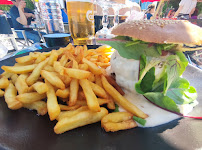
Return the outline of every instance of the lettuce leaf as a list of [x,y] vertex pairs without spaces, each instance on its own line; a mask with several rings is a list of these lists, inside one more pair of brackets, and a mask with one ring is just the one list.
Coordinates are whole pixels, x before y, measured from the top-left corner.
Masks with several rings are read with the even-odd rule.
[[[182,52],[177,52],[176,55],[172,55],[168,56],[165,60],[159,58],[155,64],[154,61],[150,58],[145,56],[141,56],[140,63],[140,68],[139,79],[138,83],[135,84],[135,88],[138,93],[143,95],[152,102],[162,108],[179,113],[179,110],[177,105],[188,104],[192,102],[196,99],[197,95],[197,93],[194,87],[190,86],[189,82],[185,79],[181,77],[180,77],[185,70],[185,69],[188,64],[188,62]],[[160,76],[155,75],[155,67],[156,65],[159,60],[163,61],[162,66],[163,71],[161,72]]]
[[156,48],[154,46],[148,47],[148,44],[142,43],[138,43],[130,45],[129,46],[127,41],[99,41],[99,43],[101,43],[106,44],[111,46],[118,51],[121,56],[128,59],[132,59],[139,60],[141,55],[149,56],[154,57],[159,57],[160,55]]
[[152,102],[157,105],[165,109],[172,111],[177,112],[179,113],[180,111],[177,105],[174,101],[175,100],[173,100],[167,96],[164,96],[163,93],[159,92],[147,92],[149,93],[145,93],[144,96]]
[[194,87],[190,86],[189,82],[185,79],[180,77],[177,77],[179,78],[174,81],[176,82],[173,82],[167,91],[166,96],[167,96],[175,101],[175,103],[180,105],[183,104],[188,104],[192,102],[196,99],[197,95],[196,91]]

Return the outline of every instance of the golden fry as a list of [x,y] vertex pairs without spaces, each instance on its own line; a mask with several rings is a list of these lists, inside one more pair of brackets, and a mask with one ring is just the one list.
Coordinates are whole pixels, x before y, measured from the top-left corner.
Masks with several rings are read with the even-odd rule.
[[49,57],[51,55],[51,51],[49,52],[42,52],[42,55],[47,56],[45,57]]
[[113,123],[115,122],[108,122],[104,124],[102,124],[102,126],[105,130],[107,132],[111,132],[109,131],[113,132],[121,130],[131,129],[132,128],[137,127],[137,125],[135,121],[131,119],[132,120],[128,120],[123,122]]
[[18,94],[23,94],[28,92],[28,88],[29,88],[26,82],[25,82],[27,77],[29,76],[26,74],[22,74],[20,75],[19,75],[15,83],[15,86],[18,92]]
[[106,98],[108,98],[107,94],[103,88],[98,85],[94,83],[90,82],[91,87],[94,93],[98,96],[102,98],[108,99]]
[[78,66],[78,64],[76,60],[73,60],[73,63],[72,68],[76,69],[80,68]]
[[59,104],[61,111],[65,111],[64,110],[66,111],[75,110],[79,108],[80,106],[81,108],[81,105],[77,105],[71,106],[63,105]]
[[68,87],[69,86],[72,79],[67,75],[66,74],[64,75],[59,75],[59,78],[62,80],[66,87]]
[[69,104],[68,102],[69,106],[71,106],[75,105],[78,97],[79,86],[79,82],[78,79],[72,79],[71,83],[70,84],[70,93]]
[[109,101],[107,105],[108,108],[112,110],[116,109],[115,108],[115,104],[112,97],[108,94],[108,97]]
[[77,69],[69,68],[65,68],[65,73],[69,75],[69,77],[70,77],[78,79],[87,79],[89,77],[91,73],[88,71],[81,70]]
[[129,112],[130,112],[136,116],[144,119],[148,117],[148,115],[146,114],[137,107],[130,102],[119,93],[114,87],[110,85],[106,78],[103,76],[100,78],[102,79],[102,83],[104,87],[104,89],[108,92],[111,97],[113,97],[114,101],[118,103],[120,105],[126,110]]
[[27,104],[23,104],[23,107],[31,110],[36,110],[39,115],[45,115],[47,112],[47,106],[46,102],[42,101],[38,101],[31,103]]
[[65,56],[67,55],[63,55],[60,60],[61,61],[59,61],[62,66],[65,66],[66,62],[67,64],[68,58]]
[[58,53],[54,50],[52,50],[51,54],[48,61],[48,65],[52,66],[55,60],[56,62],[58,58]]
[[60,134],[73,129],[79,127],[94,123],[100,121],[104,116],[108,114],[108,113],[107,109],[103,108],[101,108],[100,112],[94,112],[89,110],[87,111],[81,112],[71,117],[61,119],[61,121],[60,119],[56,125],[55,124],[54,130],[56,134]]
[[30,75],[26,80],[26,81],[29,86],[33,84],[37,81],[40,76],[41,71],[46,64],[47,64],[48,60],[48,59],[45,60],[39,63]]
[[49,65],[46,65],[43,69],[43,70],[51,72],[54,72],[55,71],[53,67]]
[[79,64],[79,69],[87,71],[88,69],[88,65],[84,63],[85,64]]
[[5,71],[18,74],[28,73],[33,71],[37,64],[32,64],[34,65],[20,66],[2,66],[1,68]]
[[110,132],[114,132],[116,131],[130,129],[136,127],[137,125],[133,119],[133,115],[131,113],[125,112],[115,112],[111,113],[103,117],[101,121],[101,125],[105,130],[107,132],[112,131]]
[[11,78],[11,76],[14,74],[9,72],[4,71],[0,76],[0,77]]
[[59,89],[56,91],[56,96],[63,98],[67,98],[69,96],[70,92],[69,88],[67,88],[63,90]]
[[48,91],[48,87],[45,83],[41,82],[36,82],[36,83],[32,85],[32,86],[37,93],[42,94],[46,93]]
[[9,82],[7,78],[3,77],[1,78],[0,79],[0,89],[4,89],[8,87],[9,86]]
[[93,91],[89,82],[87,79],[82,79],[84,80],[80,80],[79,83],[81,86],[85,95],[87,102],[87,104],[90,110],[98,112],[99,110],[100,112],[100,107],[96,96]]
[[80,46],[79,49],[79,51],[75,59],[76,59],[76,60],[79,64],[82,60],[84,56],[84,51],[83,47]]
[[95,83],[101,87],[103,88],[102,81],[101,80],[101,76],[99,75],[95,75]]
[[15,84],[17,80],[18,76],[17,74],[12,74],[11,79],[12,83]]
[[4,94],[5,102],[7,103],[8,107],[9,108],[14,110],[18,109],[22,107],[22,103],[20,101],[16,100],[17,91],[13,84],[11,83],[9,83],[9,85],[6,89]]
[[42,99],[46,98],[46,94],[39,94],[36,92],[32,92],[30,93],[26,93],[18,95],[16,97],[17,100],[23,103],[32,103],[36,101],[42,100]]
[[[103,99],[99,98],[98,99],[97,98],[99,105],[103,105],[109,103],[109,99]],[[79,105],[83,106],[87,106],[87,101],[83,100],[77,100],[76,104]]]
[[71,117],[79,113],[84,111],[89,110],[87,106],[84,106],[80,107],[77,109],[76,110],[62,111],[56,119],[58,120],[62,120],[60,119]]
[[59,73],[60,75],[64,75],[64,67],[59,63],[61,62],[55,61],[53,65],[55,71]]
[[89,81],[94,82],[95,82],[95,76],[92,72],[88,78]]
[[47,96],[47,103],[48,113],[51,121],[56,119],[60,113],[61,112],[57,99],[54,88],[53,87],[47,80],[45,82],[48,87]]
[[97,65],[103,68],[106,68],[111,65],[108,63],[96,62]]
[[111,122],[116,122],[114,123],[130,120],[128,119],[132,119],[133,115],[133,114],[126,112],[115,112],[111,113],[107,115],[104,117],[103,116],[102,123]]
[[15,59],[16,61],[16,62],[20,63],[24,63],[32,61],[34,58],[30,55],[26,56],[19,57]]
[[46,59],[46,56],[41,54],[41,55],[38,56],[34,63],[37,64],[38,64]]
[[126,95],[125,94],[124,92],[121,88],[111,76],[105,76],[105,77],[110,84],[122,95]]
[[82,61],[84,62],[82,63],[86,63],[89,67],[89,69],[93,74],[98,75],[102,74],[102,72],[100,68],[98,68],[98,66],[90,61],[89,61],[85,58],[84,57]]
[[55,74],[54,73],[43,70],[41,72],[42,77],[49,81],[50,83],[56,87],[61,89],[65,89],[65,86],[61,79]]

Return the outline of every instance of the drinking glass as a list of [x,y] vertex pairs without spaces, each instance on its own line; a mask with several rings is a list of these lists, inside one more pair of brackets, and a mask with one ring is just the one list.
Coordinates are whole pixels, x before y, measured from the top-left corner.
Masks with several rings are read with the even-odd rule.
[[84,45],[91,44],[88,42],[92,42],[94,37],[95,32],[94,21],[94,5],[92,0],[66,0],[67,4],[67,10],[69,22],[69,26],[70,32],[74,42],[74,45]]
[[108,9],[112,7],[112,5],[110,1],[111,0],[96,0],[95,3],[99,5],[102,9],[103,14],[102,21],[103,28],[100,30],[96,32],[96,37],[99,38],[111,38],[115,36],[111,34],[111,32],[107,27],[109,23],[108,14]]
[[114,11],[114,21],[113,19],[114,25],[111,29],[119,24],[119,10],[123,8],[128,7],[124,4],[112,2],[111,4]]

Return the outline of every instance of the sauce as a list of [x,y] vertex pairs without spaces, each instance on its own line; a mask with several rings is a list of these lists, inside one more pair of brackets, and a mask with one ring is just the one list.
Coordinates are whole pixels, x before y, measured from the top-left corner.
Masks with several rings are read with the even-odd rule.
[[[167,123],[176,119],[180,118],[181,117],[175,114],[164,110],[154,105],[147,100],[141,95],[139,94],[135,94],[134,92],[124,91],[126,93],[124,97],[129,100],[129,101],[135,105],[145,113],[149,116],[149,117],[145,119],[146,121],[146,122],[145,126],[138,124],[139,127],[152,127]],[[126,111],[123,108],[119,107],[119,111]]]
[[[107,72],[110,76],[111,73],[115,73],[116,77],[116,82],[124,89],[125,93],[124,97],[139,108],[140,109],[149,116],[146,120],[147,121],[144,127],[148,127],[152,127],[164,124],[172,121],[176,119],[180,118],[180,116],[162,109],[156,106],[151,103],[140,94],[138,94],[135,90],[135,85],[138,81],[139,69],[139,60],[130,59],[122,58],[116,50],[111,57],[111,66],[107,68]],[[193,106],[189,105],[185,105],[183,106],[179,106],[179,110],[180,109],[182,113],[189,113],[193,108]],[[155,75],[159,74],[163,71],[161,67],[155,66],[156,70]],[[119,111],[125,111],[123,108],[119,107]],[[139,124],[140,128],[144,126],[142,126]]]

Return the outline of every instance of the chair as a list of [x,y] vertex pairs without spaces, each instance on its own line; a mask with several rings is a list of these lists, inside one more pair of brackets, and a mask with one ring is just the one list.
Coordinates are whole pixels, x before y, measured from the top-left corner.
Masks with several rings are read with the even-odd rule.
[[[11,28],[11,30],[12,30],[16,40],[20,43],[23,44],[23,49],[24,47],[25,46],[29,46],[29,43],[34,44],[26,37],[25,30],[15,30],[13,26],[13,24],[11,18],[7,18],[7,20]],[[18,32],[22,32],[23,38],[18,38],[17,33]],[[20,41],[25,40],[25,43],[24,43]]]
[[9,36],[5,38],[2,39],[7,40],[11,40],[13,46],[15,50],[19,50],[18,49],[17,43],[12,31],[10,26],[5,16],[1,15],[0,16],[0,34],[5,34]]

